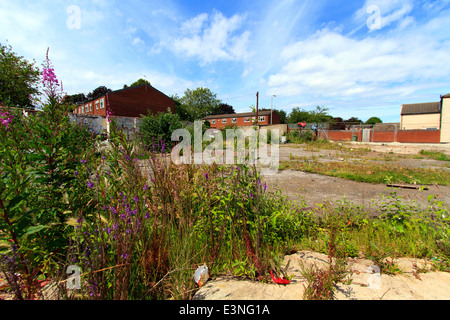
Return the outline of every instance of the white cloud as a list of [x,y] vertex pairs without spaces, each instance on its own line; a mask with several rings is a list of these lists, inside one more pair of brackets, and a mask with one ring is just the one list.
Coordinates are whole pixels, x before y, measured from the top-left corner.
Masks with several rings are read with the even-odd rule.
[[[421,85],[450,75],[450,66],[445,62],[450,60],[450,41],[434,41],[431,34],[418,32],[415,28],[402,32],[397,32],[393,35],[370,37],[361,40],[349,38],[337,32],[324,29],[305,40],[293,44],[284,48],[280,57],[284,63],[284,67],[278,72],[271,75],[268,79],[268,85],[281,95],[292,96],[312,95],[342,99],[356,99],[361,96],[382,97],[386,95],[391,97],[409,94],[415,90],[419,90]],[[412,81],[416,82],[412,90],[410,83]]]
[[223,60],[234,61],[240,61],[245,60],[249,57],[248,44],[250,35],[250,31],[243,31],[239,32],[244,22],[245,16],[236,14],[229,18],[224,17],[222,13],[215,11],[210,17],[206,14],[201,14],[183,23],[182,28],[182,33],[188,36],[184,36],[174,39],[172,45],[174,50],[178,53],[187,55],[189,57],[197,57],[203,65],[209,63]]
[[133,46],[134,45],[144,44],[144,41],[138,37],[135,37],[132,42]]

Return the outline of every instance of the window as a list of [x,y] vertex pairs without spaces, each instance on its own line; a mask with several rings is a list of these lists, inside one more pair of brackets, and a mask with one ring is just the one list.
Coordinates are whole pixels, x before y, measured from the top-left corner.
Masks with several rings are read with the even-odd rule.
[[251,117],[246,117],[245,119],[244,117],[244,122],[248,122],[247,123],[251,121],[250,118]]
[[212,121],[211,119],[211,124],[215,124],[216,122],[216,120],[214,118]]
[[264,122],[265,120],[265,116],[259,116],[258,118],[258,122]]
[[78,112],[80,115],[81,111],[81,107],[78,108]]
[[101,99],[100,102],[100,109],[103,109],[104,107],[104,99]]
[[222,123],[227,123],[227,119],[225,118],[223,118],[222,121]]
[[237,119],[236,118],[232,118],[231,122],[233,123],[237,123]]
[[95,104],[96,108],[97,111],[99,108],[99,102],[98,100]]

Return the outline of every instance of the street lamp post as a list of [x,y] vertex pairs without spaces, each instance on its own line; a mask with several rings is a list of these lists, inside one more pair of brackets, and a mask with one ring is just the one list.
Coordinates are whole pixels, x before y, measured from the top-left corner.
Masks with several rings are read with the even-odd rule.
[[273,114],[272,108],[273,110],[273,97],[277,97],[276,96],[275,94],[271,96],[271,107],[270,122],[271,126],[272,124],[272,114],[273,116],[272,112]]

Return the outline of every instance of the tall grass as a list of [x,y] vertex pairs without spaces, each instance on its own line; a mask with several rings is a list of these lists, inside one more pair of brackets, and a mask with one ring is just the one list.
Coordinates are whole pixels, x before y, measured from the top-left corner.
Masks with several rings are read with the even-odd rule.
[[[282,255],[290,244],[306,232],[308,217],[289,206],[280,194],[271,193],[262,181],[256,167],[240,166],[174,165],[168,155],[145,149],[142,144],[128,142],[119,131],[113,131],[110,150],[100,159],[91,163],[80,183],[93,185],[90,189],[93,203],[89,212],[79,211],[71,248],[70,263],[82,266],[84,282],[81,297],[95,299],[189,299],[195,292],[198,286],[193,280],[193,274],[198,265],[207,264],[212,275],[240,273],[238,269],[253,270],[253,277],[261,279],[268,276],[269,262],[273,255]],[[138,165],[143,162],[150,168],[150,174],[145,175]]]

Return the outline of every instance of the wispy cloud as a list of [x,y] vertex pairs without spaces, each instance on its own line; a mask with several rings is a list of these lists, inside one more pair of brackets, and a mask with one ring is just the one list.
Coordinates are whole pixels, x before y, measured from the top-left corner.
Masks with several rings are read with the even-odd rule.
[[[283,51],[281,57],[286,65],[278,72],[270,76],[268,84],[282,94],[287,95],[295,95],[313,92],[315,95],[336,96],[377,95],[380,89],[398,88],[412,80],[423,82],[434,79],[440,74],[450,74],[450,67],[444,62],[450,60],[449,42],[435,42],[428,35],[418,34],[414,32],[398,34],[394,36],[376,37],[368,37],[361,40],[353,39],[327,29],[323,29],[307,39],[286,47]],[[397,95],[398,89],[392,92]]]
[[242,27],[245,15],[236,14],[227,19],[221,12],[215,11],[210,15],[203,13],[183,23],[181,29],[181,37],[176,37],[173,41],[173,50],[179,54],[199,59],[202,65],[218,61],[245,61],[250,55],[248,48],[248,43],[251,32],[247,30],[242,30]]

